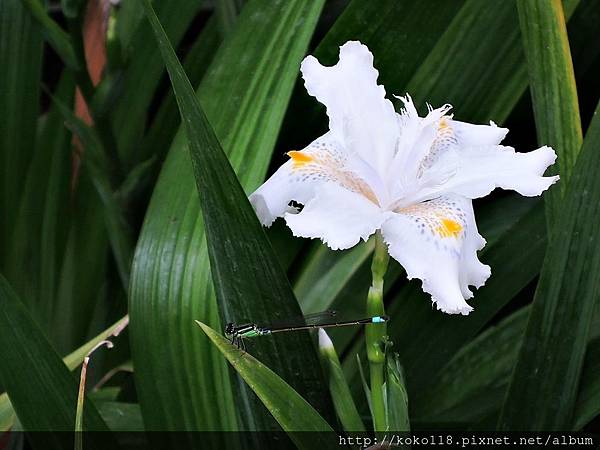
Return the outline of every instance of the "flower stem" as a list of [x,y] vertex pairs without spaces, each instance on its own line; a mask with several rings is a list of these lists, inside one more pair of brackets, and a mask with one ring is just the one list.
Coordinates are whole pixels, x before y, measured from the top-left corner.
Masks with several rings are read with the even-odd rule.
[[[387,334],[387,323],[368,324],[365,331],[366,335],[367,354],[370,370],[371,408],[375,432],[385,431],[387,429],[383,388],[384,378],[385,356],[383,344]],[[371,267],[372,273],[372,282],[367,299],[367,316],[385,316],[383,297],[383,279],[387,269],[389,258],[387,247],[383,240],[381,233],[377,232],[375,236],[375,248]]]

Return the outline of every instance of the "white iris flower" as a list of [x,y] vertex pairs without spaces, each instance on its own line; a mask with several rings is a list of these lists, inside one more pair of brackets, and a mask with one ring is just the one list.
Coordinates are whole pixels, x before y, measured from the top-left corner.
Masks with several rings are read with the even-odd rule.
[[[476,254],[486,243],[477,230],[471,199],[486,196],[497,187],[514,190],[525,196],[537,196],[558,180],[559,176],[543,177],[544,171],[557,159],[554,150],[546,146],[527,153],[516,153],[513,148],[499,145],[509,130],[494,125],[475,125],[453,120],[448,105],[429,110],[425,117],[419,117],[410,97],[400,98],[405,107],[397,114],[383,87],[377,84],[378,73],[373,66],[373,56],[365,45],[352,40],[340,48],[339,61],[334,67],[324,67],[312,55],[304,59],[301,70],[308,93],[326,106],[329,119],[329,131],[302,150],[288,152],[290,160],[251,195],[250,199],[263,225],[270,226],[277,217],[283,217],[295,236],[320,239],[332,249],[348,249],[380,230],[390,255],[404,267],[409,278],[421,278],[423,290],[430,294],[434,303],[442,312],[467,314],[473,309],[464,301],[474,296],[468,286],[481,287],[490,275],[490,267],[480,262]],[[292,200],[305,206],[300,210],[288,206]]]

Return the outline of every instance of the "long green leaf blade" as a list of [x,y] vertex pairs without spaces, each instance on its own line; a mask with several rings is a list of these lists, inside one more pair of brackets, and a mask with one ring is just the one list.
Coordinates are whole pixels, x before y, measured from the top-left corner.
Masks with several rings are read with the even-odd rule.
[[387,366],[387,376],[385,385],[386,391],[386,412],[388,429],[394,431],[410,432],[410,427],[408,401],[409,401],[404,379],[403,372],[398,356],[395,354],[388,357]]
[[6,273],[6,250],[9,246],[15,213],[18,209],[19,200],[28,166],[35,143],[35,129],[39,106],[39,93],[42,51],[42,38],[29,13],[22,4],[21,0],[5,0],[0,3],[0,65],[2,72],[0,79],[0,109],[3,117],[0,121],[0,248],[2,252],[0,259],[0,270]]
[[78,60],[72,45],[70,37],[60,27],[47,13],[42,3],[38,0],[22,0],[35,20],[37,21],[49,43],[61,58],[67,67],[73,70],[79,70],[81,65]]
[[[33,321],[23,305],[14,293],[4,278],[0,276],[0,357],[3,363],[0,367],[0,378],[5,386],[21,422],[25,429],[31,431],[73,431],[75,423],[75,412],[78,384],[39,328]],[[99,415],[92,402],[88,399],[84,417],[84,426],[86,430],[95,430],[106,431],[107,427]],[[39,448],[61,448],[58,442],[53,440],[52,436],[45,435],[35,442]]]
[[350,432],[365,432],[366,430],[352,397],[337,354],[333,345],[326,332],[322,328],[319,332],[319,345],[320,353],[326,369],[329,380],[329,386],[337,415],[345,431]]
[[[443,367],[435,383],[413,404],[411,409],[414,420],[420,423],[430,424],[471,423],[489,423],[488,418],[495,419],[499,414],[518,355],[520,342],[525,330],[530,310],[528,306],[510,315],[496,326],[490,328],[461,349],[449,363]],[[580,429],[600,413],[600,404],[598,397],[600,390],[599,374],[600,366],[598,357],[600,349],[600,304],[594,314],[592,331],[587,349],[574,418],[573,429]]]
[[509,378],[518,353],[518,346],[524,332],[530,308],[525,307],[505,319],[496,326],[489,328],[460,350],[440,371],[440,375],[435,383],[412,404],[413,417],[419,421],[435,423],[449,423],[455,421],[461,423],[473,423],[481,420],[498,409],[505,394]]
[[600,179],[596,173],[600,163],[600,152],[596,151],[600,143],[600,108],[599,104],[568,186],[558,221],[545,259],[522,346],[499,423],[499,428],[505,430],[565,430],[571,425],[572,418],[594,304],[600,293],[600,226],[598,220],[600,213]]
[[[172,429],[237,429],[232,417],[233,397],[221,356],[187,324],[200,317],[216,327],[220,324],[212,286],[203,226],[184,136],[180,133],[174,143],[156,188],[135,258],[131,292],[133,355],[136,367],[145,367],[136,373],[145,421],[151,427],[166,427]],[[278,3],[255,0],[246,5],[232,32],[220,50],[200,89],[202,103],[242,182],[249,189],[256,186],[264,176],[282,117],[304,52],[323,3],[303,0]],[[318,381],[321,377],[314,349],[306,334],[257,342],[256,355],[266,346],[261,359],[274,369],[319,410],[333,411]],[[249,299],[232,313],[258,320],[270,320],[280,315],[298,315],[298,306],[280,298],[269,301],[266,296],[256,304]],[[257,421],[243,425],[251,429],[268,429],[274,421],[258,401],[238,396],[243,419]],[[150,338],[156,351],[151,355],[143,354]],[[274,23],[279,24],[269,33],[264,33],[264,28]],[[165,405],[163,412],[156,408],[157,401]],[[162,379],[161,390],[157,389],[157,379]],[[314,358],[315,365],[305,364]],[[292,376],[292,372],[300,373],[300,377]]]
[[4,394],[0,394],[0,432],[9,431],[12,427],[14,423],[16,416],[13,408],[7,393],[2,393]]
[[600,414],[600,338],[596,338],[589,343],[586,354],[582,374],[579,392],[574,412],[573,429],[579,430]]
[[[115,334],[116,330],[122,330],[128,321],[128,316],[125,316],[89,341],[68,355],[63,358],[64,364],[72,371],[76,369],[82,362],[85,356],[100,342]],[[14,410],[6,392],[0,396],[0,432],[6,431],[11,428],[14,422],[15,415]]]
[[547,196],[549,223],[555,218],[558,203],[567,183],[583,141],[576,85],[563,8],[561,0],[517,0],[520,24],[529,74],[530,88],[533,104],[539,145],[548,145],[554,148],[558,155],[557,163],[552,167],[553,173],[560,173],[562,179],[558,189],[550,190]]
[[[113,291],[108,290],[114,283],[106,283],[109,266],[110,245],[106,232],[104,206],[90,178],[88,171],[84,170],[80,175],[75,199],[69,204],[70,222],[64,254],[57,280],[58,286],[54,301],[51,306],[51,338],[60,354],[66,354],[79,345],[88,337],[90,323],[96,305],[108,299],[114,301]],[[66,322],[69,326],[65,327]]]
[[[196,322],[241,376],[251,387],[282,427],[290,436],[298,448],[303,449],[326,448],[332,448],[339,445],[337,435],[329,425],[308,402],[304,399],[288,384],[266,366],[246,352],[234,346],[226,339],[211,328],[201,322]],[[326,434],[322,432],[331,432],[331,434]]]
[[[41,326],[49,328],[58,275],[58,266],[64,249],[68,219],[66,212],[69,201],[69,177],[71,168],[70,139],[71,135],[63,125],[63,119],[57,108],[52,108],[45,116],[41,118],[36,140],[36,147],[27,174],[18,213],[14,219],[15,227],[10,248],[7,253],[9,263],[5,273],[13,288]],[[67,102],[72,102],[75,89],[72,77],[63,75],[56,89],[55,95]],[[57,220],[60,216],[62,226],[58,226]]]
[[138,404],[112,401],[96,402],[100,414],[112,431],[121,431],[126,433],[137,432],[143,432],[145,431],[140,408]]
[[[175,98],[171,90],[163,101],[143,141],[138,158],[144,160],[151,157],[157,157],[163,160],[181,123]],[[197,86],[200,82],[208,69],[217,49],[222,41],[218,32],[216,19],[209,20],[186,57],[183,66],[193,86]]]
[[65,105],[58,99],[53,97],[54,102],[74,133],[78,136],[87,152],[87,156],[84,162],[84,167],[89,171],[92,181],[103,204],[106,229],[109,237],[122,283],[125,288],[129,285],[129,276],[134,244],[132,234],[127,221],[114,193],[111,184],[108,157],[95,130],[87,125],[80,119]]
[[[157,87],[164,72],[162,61],[152,45],[148,45],[153,35],[152,29],[143,18],[143,10],[139,1],[128,1],[124,3],[117,19],[117,32],[128,57],[128,63],[123,72],[122,91],[119,102],[111,115],[121,160],[130,166],[146,159],[139,144],[147,118],[149,108]],[[204,2],[203,0],[184,0],[178,1],[175,8],[172,0],[155,0],[153,3],[162,24],[174,46],[180,42],[193,19]]]
[[242,3],[240,0],[217,0],[215,6],[215,14],[218,20],[221,36],[226,36],[233,28]]

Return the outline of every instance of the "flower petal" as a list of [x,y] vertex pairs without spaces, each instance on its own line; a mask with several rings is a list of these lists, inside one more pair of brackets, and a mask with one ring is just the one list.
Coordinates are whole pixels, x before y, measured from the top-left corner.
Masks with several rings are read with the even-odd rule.
[[[379,202],[377,192],[377,177],[370,174],[367,166],[359,158],[348,154],[333,138],[331,133],[327,133],[302,150],[287,152],[291,159],[285,163],[262,185],[253,193],[249,197],[262,224],[269,227],[277,217],[281,217],[290,209],[289,204],[292,200],[304,205],[314,197],[316,188],[325,183],[335,183],[351,191],[358,193],[375,204]],[[370,187],[375,186],[375,191]]]
[[552,148],[545,146],[533,151],[525,153],[516,152],[510,147],[496,145],[490,146],[459,148],[446,158],[442,158],[430,169],[434,171],[439,167],[448,167],[455,166],[454,174],[442,183],[421,189],[418,194],[412,197],[410,201],[421,201],[437,197],[442,194],[453,193],[473,199],[485,196],[497,188],[514,190],[525,196],[537,196],[547,189],[554,183],[559,180],[559,176],[543,177],[545,170],[555,162],[557,156]]
[[489,125],[477,125],[454,120],[447,113],[449,105],[436,109],[429,108],[429,113],[423,118],[419,117],[410,96],[400,97],[406,107],[400,113],[401,136],[397,154],[390,168],[391,199],[394,206],[404,206],[434,198],[446,193],[454,193],[471,198],[485,196],[497,187],[515,190],[524,195],[530,196],[539,195],[559,178],[558,177],[543,177],[544,170],[555,161],[556,156],[552,149],[545,147],[529,153],[516,153],[512,148],[498,145],[506,136],[508,129],[499,127],[491,121]]
[[543,177],[543,175],[547,168],[556,161],[557,156],[552,148],[545,146],[533,151],[525,153],[515,152],[514,148],[503,146],[487,146],[485,147],[472,147],[461,149],[458,154],[458,169],[455,175],[443,188],[445,192],[453,192],[471,198],[478,198],[487,195],[496,187],[514,190],[525,196],[538,196],[560,178],[557,176]]
[[415,189],[423,182],[422,177],[424,170],[429,168],[455,141],[454,135],[449,126],[450,118],[445,114],[452,108],[448,104],[436,109],[429,107],[428,113],[424,118],[419,116],[410,95],[403,97],[397,97],[405,104],[399,115],[400,137],[396,154],[392,163],[388,168],[387,181],[392,187],[392,198],[396,199]]
[[507,128],[498,127],[494,122],[490,121],[490,125],[481,125],[468,123],[454,120],[450,120],[449,124],[455,135],[458,145],[464,147],[476,146],[497,145],[502,141],[508,132]]
[[391,256],[405,268],[409,279],[418,278],[422,280],[423,290],[432,295],[432,300],[441,311],[452,314],[468,314],[472,309],[465,301],[473,296],[468,286],[481,287],[490,275],[490,268],[478,260],[477,253],[485,244],[485,240],[478,233],[470,200],[456,195],[449,195],[397,210],[382,226],[383,235]]
[[392,103],[385,98],[385,88],[377,84],[378,71],[373,68],[373,56],[366,46],[356,41],[349,41],[340,48],[339,61],[335,66],[329,67],[322,66],[314,56],[309,56],[302,62],[301,69],[307,91],[327,107],[330,129],[336,139],[350,152],[359,154],[363,160],[368,162],[380,174],[384,174],[393,156],[398,136],[398,126],[396,114]]
[[319,238],[333,250],[347,249],[357,244],[361,239],[365,240],[379,228],[388,215],[393,213],[384,212],[376,205],[358,193],[350,191],[334,183],[325,183],[317,188],[315,197],[305,205],[301,212],[294,214],[289,213],[285,214],[285,220],[295,236],[309,238]]

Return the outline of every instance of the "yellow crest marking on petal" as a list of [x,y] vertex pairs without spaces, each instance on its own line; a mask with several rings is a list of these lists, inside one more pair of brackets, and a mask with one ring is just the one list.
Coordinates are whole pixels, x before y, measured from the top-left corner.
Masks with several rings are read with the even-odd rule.
[[300,167],[313,161],[314,159],[312,156],[304,152],[300,151],[290,151],[286,154],[293,160],[294,166],[295,168]]
[[343,158],[326,150],[316,151],[309,153],[302,151],[293,150],[286,153],[292,160],[292,170],[297,171],[306,175],[312,175],[313,179],[317,179],[335,182],[344,188],[362,195],[375,204],[379,206],[378,198],[368,184],[354,172],[344,167],[345,162]]
[[456,137],[452,128],[449,122],[449,117],[444,116],[439,119],[438,125],[437,134],[431,145],[429,150],[422,160],[419,167],[417,175],[420,178],[423,174],[425,170],[430,168],[438,159],[443,152],[446,151],[449,146],[456,143]]
[[461,224],[451,219],[446,218],[442,218],[439,226],[436,230],[438,234],[442,237],[458,237],[463,228]]

